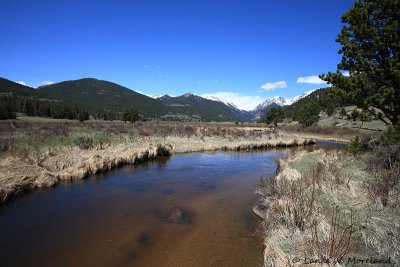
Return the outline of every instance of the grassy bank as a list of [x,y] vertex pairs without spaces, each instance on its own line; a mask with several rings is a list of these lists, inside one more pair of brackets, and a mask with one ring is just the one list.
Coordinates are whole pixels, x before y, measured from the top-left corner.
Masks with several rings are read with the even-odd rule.
[[307,127],[302,127],[297,124],[292,125],[285,125],[278,127],[281,131],[286,133],[296,135],[305,138],[310,138],[314,139],[330,141],[334,142],[347,143],[356,136],[358,136],[365,140],[372,139],[376,139],[380,134],[380,132],[374,131],[368,131],[356,128],[341,127],[331,126],[324,126],[314,125]]
[[0,203],[14,197],[23,191],[32,189],[52,186],[63,180],[69,180],[82,179],[92,174],[108,170],[124,164],[135,164],[141,161],[176,153],[182,153],[217,150],[243,150],[272,147],[305,145],[313,141],[289,134],[285,134],[273,129],[260,127],[253,127],[231,124],[199,123],[144,122],[134,124],[119,122],[90,121],[82,123],[74,121],[60,121],[48,119],[32,118],[23,118],[19,120],[0,121]]
[[262,204],[253,209],[263,219],[265,232],[265,250],[264,257],[266,266],[397,266],[400,262],[400,254],[398,249],[400,242],[399,182],[399,163],[390,159],[390,165],[385,165],[385,158],[398,157],[398,148],[392,155],[387,151],[379,151],[374,155],[370,154],[355,157],[343,152],[321,150],[309,153],[303,152],[289,155],[286,159],[278,160],[278,173],[276,177],[268,178],[263,178],[259,192],[263,199]]

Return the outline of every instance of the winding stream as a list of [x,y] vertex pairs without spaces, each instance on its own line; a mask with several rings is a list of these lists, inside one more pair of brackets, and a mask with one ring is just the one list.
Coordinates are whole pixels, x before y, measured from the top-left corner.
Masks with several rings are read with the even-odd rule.
[[[287,154],[290,149],[247,152],[223,152],[183,154],[133,166],[127,166],[80,181],[62,184],[54,188],[41,190],[26,194],[0,208],[0,266],[261,266],[263,247],[257,219],[252,213],[252,208],[258,201],[254,191],[258,185],[260,176],[271,176],[275,174],[276,167],[273,159]],[[321,143],[322,147],[330,145]]]

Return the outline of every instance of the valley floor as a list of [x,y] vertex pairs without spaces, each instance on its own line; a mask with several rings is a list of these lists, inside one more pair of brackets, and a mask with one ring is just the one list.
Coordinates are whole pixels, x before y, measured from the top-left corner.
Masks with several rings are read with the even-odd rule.
[[273,147],[305,145],[313,142],[313,140],[299,137],[272,129],[264,127],[248,127],[225,124],[209,124],[159,123],[153,122],[132,124],[119,122],[108,123],[104,122],[88,122],[82,123],[67,121],[61,122],[52,120],[46,121],[17,121],[1,122],[0,148],[4,152],[0,152],[0,203],[18,195],[22,191],[52,186],[61,181],[66,181],[82,179],[92,174],[103,172],[124,164],[136,164],[142,161],[177,153],[220,150],[244,150]]

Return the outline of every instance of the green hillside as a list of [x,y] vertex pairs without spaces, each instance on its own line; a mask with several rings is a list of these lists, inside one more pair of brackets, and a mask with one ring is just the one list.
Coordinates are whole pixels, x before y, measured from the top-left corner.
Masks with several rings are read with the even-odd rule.
[[[63,106],[74,104],[80,105],[80,110],[86,110],[92,115],[108,111],[118,113],[128,107],[136,107],[141,115],[146,118],[152,118],[164,120],[173,120],[220,121],[250,121],[261,118],[267,110],[273,107],[278,107],[277,104],[273,103],[262,110],[244,111],[218,101],[209,100],[190,93],[176,97],[166,96],[156,99],[143,95],[120,85],[111,82],[89,78],[67,81],[39,87],[36,89],[13,82],[4,78],[0,78],[0,94],[17,97],[16,106],[20,105],[19,112],[24,113],[25,103],[28,97],[34,106],[44,105],[43,101],[49,101],[53,103],[52,106],[61,101]],[[325,111],[329,113],[335,108],[343,105],[339,98],[332,93],[332,88],[326,89],[319,89],[289,106],[284,107],[286,117],[297,119],[298,113],[304,106],[312,105],[320,111]],[[33,112],[34,115],[39,112]]]
[[175,113],[189,116],[193,117],[198,116],[203,120],[210,121],[241,121],[248,120],[248,114],[233,107],[220,102],[207,99],[189,93],[178,97],[163,96],[162,98],[159,98],[164,104],[173,109]]
[[55,99],[82,104],[88,106],[119,112],[128,107],[136,107],[141,115],[148,118],[154,118],[170,120],[234,121],[239,120],[239,121],[246,120],[247,113],[241,111],[233,107],[228,106],[223,103],[206,99],[190,94],[178,97],[165,97],[158,99],[154,99],[131,90],[127,88],[111,82],[89,78],[79,80],[67,81],[45,86],[38,87],[39,96],[46,98]]
[[346,105],[343,101],[339,96],[334,93],[334,88],[322,88],[313,92],[309,95],[305,97],[300,99],[296,102],[284,108],[285,112],[285,116],[292,119],[297,120],[298,113],[302,108],[310,105],[314,106],[316,110],[325,112],[329,115],[333,113],[334,109],[338,107],[342,107]]
[[20,84],[1,77],[0,78],[0,94],[11,94],[14,96],[36,96],[37,94],[37,90],[31,87]]
[[48,98],[55,99],[82,104],[88,106],[114,111],[121,111],[125,108],[134,106],[139,110],[140,114],[146,117],[157,117],[169,112],[168,108],[159,101],[138,93],[127,88],[111,82],[89,78],[85,78],[78,80],[66,81],[49,85],[38,87],[38,91],[40,96]]

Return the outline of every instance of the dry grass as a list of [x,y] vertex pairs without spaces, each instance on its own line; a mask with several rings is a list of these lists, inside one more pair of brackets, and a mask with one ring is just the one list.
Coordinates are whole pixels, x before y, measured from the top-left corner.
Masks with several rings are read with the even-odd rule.
[[[279,161],[279,174],[275,177],[262,179],[262,187],[259,191],[263,198],[263,205],[267,208],[263,215],[265,234],[265,266],[300,266],[295,264],[305,263],[305,259],[317,259],[331,266],[354,266],[345,263],[351,258],[355,257],[360,259],[371,258],[390,258],[393,265],[400,264],[400,253],[398,249],[400,242],[400,217],[398,197],[400,192],[393,185],[395,175],[398,182],[400,180],[398,166],[391,161],[392,165],[384,170],[378,166],[379,172],[371,172],[371,165],[367,169],[366,159],[357,158],[341,152],[333,152],[317,151],[306,154],[303,152]],[[382,181],[381,175],[388,177],[390,190],[375,181]],[[307,167],[302,169],[296,169],[302,163],[306,163]],[[371,187],[375,190],[371,198]],[[315,266],[323,266],[323,264],[316,264]],[[385,197],[382,202],[382,193]]]
[[356,136],[360,136],[363,139],[368,140],[372,139],[376,139],[379,134],[378,132],[370,132],[360,131],[359,129],[355,129],[342,127],[330,126],[326,126],[322,127],[322,126],[315,125],[308,127],[302,127],[296,124],[297,125],[291,125],[281,126],[279,130],[289,133],[293,133],[299,136],[307,138],[321,139],[325,140],[341,142],[346,143],[348,142]]
[[55,185],[60,180],[67,180],[82,179],[94,173],[108,170],[122,164],[135,164],[141,161],[173,153],[181,153],[218,150],[244,150],[285,146],[299,146],[308,144],[314,141],[284,134],[269,128],[239,126],[231,124],[214,124],[162,122],[142,122],[134,124],[119,122],[94,122],[90,121],[82,123],[70,121],[59,122],[51,121],[22,121],[0,122],[0,203],[24,190]]

